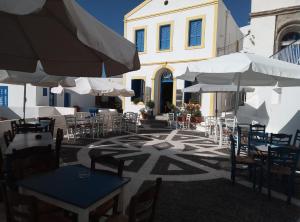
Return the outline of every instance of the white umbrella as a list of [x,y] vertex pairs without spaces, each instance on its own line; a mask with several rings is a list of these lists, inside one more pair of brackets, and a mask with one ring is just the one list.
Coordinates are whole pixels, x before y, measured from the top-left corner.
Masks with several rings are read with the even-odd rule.
[[[246,53],[234,53],[231,54],[196,63],[188,67],[186,73],[177,78],[180,79],[191,81],[197,80],[202,83],[208,84],[227,85],[236,85],[236,91],[240,92],[240,86],[277,86],[281,87],[294,86],[300,86],[300,67],[297,65],[273,59],[268,58],[254,54]],[[239,93],[236,94],[235,115],[237,111],[239,98],[238,99]]]
[[[237,88],[235,85],[214,85],[204,84],[198,83],[200,84],[196,84],[183,89],[183,92],[195,93],[196,92],[235,92]],[[243,92],[252,92],[256,89],[249,87],[240,87],[240,91]]]
[[62,86],[52,88],[51,91],[53,93],[60,94],[62,93],[64,89],[70,91],[74,92],[81,95],[105,96],[120,96],[129,97],[134,96],[134,91],[125,88],[121,85],[117,83],[112,81],[111,79],[103,78],[79,78],[75,80],[77,86],[73,87],[69,87],[65,88],[61,87]]
[[107,76],[117,75],[136,70],[140,68],[140,64],[137,51],[135,45],[123,37],[119,35],[103,24],[87,12],[74,0],[0,0],[0,21],[1,25],[0,46],[0,69],[7,70],[14,70],[28,72],[33,72],[36,70],[37,62],[40,61],[45,72],[52,75],[69,76],[71,75],[76,76],[96,77],[101,75],[102,71],[102,65],[104,64]]
[[[183,89],[183,92],[193,93],[198,92],[200,93],[204,92],[209,93],[213,92],[216,93],[216,98],[215,102],[216,110],[215,109],[216,117],[217,117],[218,110],[217,109],[217,105],[218,101],[217,100],[217,96],[218,92],[235,92],[237,88],[236,86],[232,85],[214,85],[202,84],[198,83],[200,84],[196,84]],[[240,87],[240,92],[252,92],[256,89],[253,88],[247,87]]]

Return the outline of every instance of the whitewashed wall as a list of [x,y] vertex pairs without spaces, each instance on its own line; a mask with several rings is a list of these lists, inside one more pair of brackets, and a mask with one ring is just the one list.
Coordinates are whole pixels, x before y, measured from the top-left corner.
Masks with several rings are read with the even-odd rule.
[[[282,88],[280,93],[275,92],[281,90],[274,90],[274,87],[257,87],[254,93],[249,94],[246,107],[241,108],[239,114],[250,121],[252,119],[256,119],[266,124],[267,124],[267,131],[276,133],[281,132],[295,134],[296,129],[300,129],[300,101],[298,97],[300,94],[300,87]],[[275,16],[266,16],[262,17],[251,18],[250,28],[253,44],[248,42],[245,50],[268,57],[274,53],[275,26],[276,18]],[[266,0],[252,0],[252,12],[259,12],[268,10],[279,9],[296,5],[300,5],[300,0],[286,0],[282,1]],[[249,42],[249,39],[245,40]]]
[[227,54],[241,50],[243,47],[243,41],[239,41],[239,42],[237,46],[237,41],[242,39],[243,35],[244,36],[231,14],[231,13],[227,8],[223,1],[219,1],[218,10],[218,23],[217,42],[217,46],[218,56],[222,55]]
[[258,12],[270,10],[278,9],[286,7],[292,7],[290,6],[300,5],[300,0],[252,0],[251,12]]
[[[162,15],[155,17],[147,18],[135,21],[129,21],[127,24],[127,34],[124,36],[129,40],[134,42],[134,28],[136,27],[147,26],[147,53],[140,54],[141,63],[149,63],[167,61],[184,60],[204,58],[208,58],[212,55],[213,45],[214,21],[214,5],[209,5],[204,7],[191,9],[187,11],[182,11],[175,13],[170,14]],[[206,15],[205,36],[205,47],[202,49],[185,50],[186,37],[185,34],[187,28],[186,25],[186,18],[191,17],[198,16],[202,15]],[[157,25],[164,22],[174,22],[173,47],[173,52],[161,52],[157,53],[157,44],[158,40],[157,29]],[[153,1],[153,3],[146,6],[144,11],[155,11],[156,13],[161,9],[161,4],[156,4],[164,1]],[[170,1],[169,5],[175,4],[176,1]],[[144,16],[148,14],[143,13]]]

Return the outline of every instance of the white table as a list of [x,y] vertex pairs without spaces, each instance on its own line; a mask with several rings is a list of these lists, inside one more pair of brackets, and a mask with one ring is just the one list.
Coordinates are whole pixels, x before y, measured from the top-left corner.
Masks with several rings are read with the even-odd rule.
[[[20,193],[34,196],[39,199],[46,202],[77,214],[78,216],[78,222],[88,222],[90,212],[94,210],[118,194],[122,197],[123,187],[131,180],[128,178],[121,178],[115,175],[104,173],[106,172],[90,171],[90,169],[80,165],[74,165],[72,166],[67,166],[59,168],[56,170],[45,174],[32,177],[18,182],[19,189]],[[86,177],[80,177],[80,174],[86,174]]]
[[[49,132],[45,132],[43,133],[32,133],[20,134],[16,134],[13,140],[9,145],[5,152],[6,155],[9,155],[13,153],[13,150],[19,150],[31,147],[43,147],[48,146],[53,144],[53,138],[51,133]],[[36,138],[37,135],[41,135],[41,138],[39,139]]]

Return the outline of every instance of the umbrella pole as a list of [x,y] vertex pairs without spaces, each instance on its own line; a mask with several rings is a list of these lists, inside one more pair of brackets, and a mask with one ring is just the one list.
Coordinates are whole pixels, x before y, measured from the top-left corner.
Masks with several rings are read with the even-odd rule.
[[26,109],[26,100],[27,102],[26,93],[26,82],[24,85],[24,92],[23,107],[23,118],[25,121]]
[[235,110],[234,114],[235,118],[233,129],[233,134],[235,131],[235,121],[237,121],[237,113],[239,105],[239,98],[240,86],[240,82],[241,74],[238,74],[238,81],[237,88],[236,97],[235,106]]
[[218,111],[218,97],[217,99],[218,94],[216,91],[215,97],[216,95],[215,104],[215,116],[217,119]]

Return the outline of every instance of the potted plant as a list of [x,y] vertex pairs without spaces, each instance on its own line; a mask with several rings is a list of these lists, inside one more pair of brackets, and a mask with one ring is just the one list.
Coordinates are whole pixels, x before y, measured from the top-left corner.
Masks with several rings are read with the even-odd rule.
[[139,98],[135,98],[133,101],[134,104],[137,105],[141,102],[141,99]]
[[146,102],[146,106],[148,109],[150,113],[151,118],[153,118],[153,110],[155,106],[155,102],[151,100],[150,100]]
[[192,112],[193,121],[191,122],[200,123],[203,121],[202,118],[202,114],[200,108],[202,107],[198,104],[195,104],[194,107],[193,114]]

